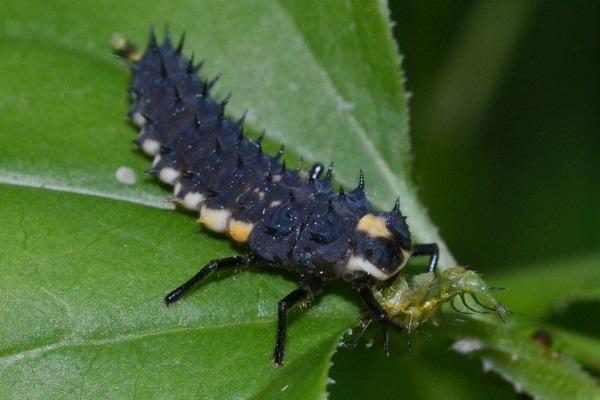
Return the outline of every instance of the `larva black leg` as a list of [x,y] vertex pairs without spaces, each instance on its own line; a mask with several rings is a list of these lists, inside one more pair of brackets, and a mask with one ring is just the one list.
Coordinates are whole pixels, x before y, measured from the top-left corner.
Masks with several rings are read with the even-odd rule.
[[164,301],[167,306],[177,301],[198,283],[208,276],[212,272],[220,269],[246,267],[251,265],[256,261],[255,257],[247,255],[248,256],[234,256],[211,261],[205,266],[189,280],[166,295]]
[[374,297],[372,290],[368,282],[364,282],[355,287],[359,293],[365,305],[374,317],[383,324],[383,349],[386,356],[389,356],[389,326],[399,330],[403,328],[390,321],[386,313]]
[[295,305],[314,295],[319,289],[321,285],[321,281],[313,277],[309,277],[303,281],[303,287],[296,289],[283,298],[278,304],[278,318],[277,337],[273,357],[274,363],[278,366],[282,365],[285,352],[285,347],[287,327],[287,312]]
[[429,243],[427,244],[419,244],[413,245],[413,249],[412,256],[418,256],[425,255],[430,257],[429,263],[428,272],[435,272],[437,266],[439,255],[439,248],[437,243]]
[[372,292],[372,288],[366,283],[361,283],[356,289],[359,293],[364,303],[373,316],[379,321],[386,323],[389,322],[388,318],[386,313],[374,297]]

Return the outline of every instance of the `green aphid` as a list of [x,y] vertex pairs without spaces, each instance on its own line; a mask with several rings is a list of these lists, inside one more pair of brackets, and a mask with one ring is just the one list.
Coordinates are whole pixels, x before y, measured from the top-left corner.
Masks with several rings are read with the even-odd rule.
[[[479,313],[490,311],[496,312],[501,319],[511,312],[493,297],[492,292],[495,288],[488,286],[477,273],[464,267],[457,266],[435,273],[430,272],[409,276],[401,275],[389,286],[375,290],[375,297],[390,318],[391,322],[400,326],[410,332],[415,330],[426,321],[431,320],[433,324],[437,325],[436,317],[444,304],[448,302],[455,310],[460,311],[454,306],[454,302],[458,297],[466,309]],[[467,302],[467,294],[480,309],[475,308]]]

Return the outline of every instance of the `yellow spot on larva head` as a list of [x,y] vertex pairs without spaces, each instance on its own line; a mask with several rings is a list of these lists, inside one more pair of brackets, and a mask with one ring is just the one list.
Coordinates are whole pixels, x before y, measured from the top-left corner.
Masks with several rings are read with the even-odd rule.
[[231,213],[228,209],[212,209],[202,205],[200,212],[200,217],[198,222],[202,224],[207,228],[215,232],[219,233],[223,233],[227,231],[228,224]]
[[370,236],[375,238],[380,237],[391,239],[393,238],[392,233],[388,229],[386,225],[386,220],[382,217],[380,217],[370,213],[368,213],[361,218],[358,223],[356,230],[365,232]]
[[246,222],[239,221],[234,219],[232,219],[229,224],[229,234],[231,238],[235,241],[239,243],[243,243],[247,242],[250,235],[254,227],[254,224]]

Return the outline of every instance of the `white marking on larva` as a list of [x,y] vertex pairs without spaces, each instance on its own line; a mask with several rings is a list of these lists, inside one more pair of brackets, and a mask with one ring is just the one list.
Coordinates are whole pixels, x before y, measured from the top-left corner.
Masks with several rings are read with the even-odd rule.
[[201,223],[209,229],[215,232],[220,233],[226,232],[231,215],[231,211],[224,209],[212,209],[205,206],[201,206],[199,222]]
[[269,205],[269,207],[276,207],[282,204],[282,201],[280,200],[274,200],[276,201],[272,201]]
[[115,175],[116,179],[120,182],[128,185],[132,185],[136,183],[137,181],[136,175],[134,171],[130,168],[125,166],[121,166],[123,167],[120,167],[116,170]]
[[258,194],[259,199],[262,200],[263,200],[265,196],[265,192],[264,191],[260,191]]
[[134,112],[131,118],[135,125],[139,126],[137,127],[142,127],[145,125],[146,121],[146,120],[143,115],[139,112]]
[[160,148],[160,144],[158,141],[151,139],[145,139],[142,144],[142,150],[147,154],[153,156],[157,154]]
[[274,175],[272,179],[273,179],[273,182],[277,182],[281,181],[282,177],[281,175],[277,174],[278,175]]
[[193,210],[198,210],[200,205],[204,200],[205,198],[201,193],[197,192],[190,192],[185,195],[183,199],[182,204],[186,209]]
[[287,384],[281,388],[280,391],[282,392],[286,390],[287,390],[287,389],[289,386],[289,384]]
[[180,181],[179,180],[175,183],[174,187],[174,191],[173,189],[174,196],[176,196],[177,197],[182,188],[182,185]]
[[352,255],[348,261],[345,267],[347,271],[363,271],[375,278],[379,280],[387,280],[391,275],[386,274],[369,261],[360,256]]
[[161,155],[159,154],[157,154],[154,158],[152,162],[152,167],[153,167],[157,166],[161,159]]
[[484,349],[484,344],[481,340],[473,338],[464,338],[454,342],[451,347],[452,350],[461,354],[467,354]]
[[165,167],[163,168],[162,168],[159,174],[159,179],[163,182],[167,184],[173,185],[176,180],[179,176],[180,172],[170,167]]

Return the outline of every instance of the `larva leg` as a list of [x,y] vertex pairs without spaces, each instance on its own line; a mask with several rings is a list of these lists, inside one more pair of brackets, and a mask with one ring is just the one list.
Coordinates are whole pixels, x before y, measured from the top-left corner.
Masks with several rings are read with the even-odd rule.
[[277,337],[273,357],[274,363],[278,366],[282,365],[285,352],[285,346],[287,326],[287,312],[295,305],[309,298],[314,296],[321,286],[321,281],[309,275],[303,282],[303,287],[296,289],[283,298],[278,304],[278,320]]
[[256,257],[249,255],[244,256],[234,256],[211,261],[205,266],[189,280],[166,295],[164,299],[166,305],[170,305],[172,303],[177,301],[185,294],[197,284],[208,276],[212,272],[223,269],[227,269],[244,267],[248,267],[256,263],[257,261]]
[[359,293],[365,305],[369,311],[374,316],[376,320],[386,323],[389,322],[387,314],[385,311],[377,301],[374,297],[371,286],[367,282],[363,282],[356,287],[356,289]]
[[429,263],[428,272],[435,272],[437,266],[439,255],[439,248],[437,243],[429,243],[427,244],[419,244],[413,245],[413,249],[412,256],[418,256],[425,255],[430,257]]
[[383,325],[383,349],[386,356],[389,356],[389,326],[397,330],[401,330],[402,327],[392,322],[389,318],[386,312],[377,301],[374,296],[372,289],[368,283],[369,282],[363,282],[354,288],[359,292],[359,293],[368,310],[376,320],[380,321]]

